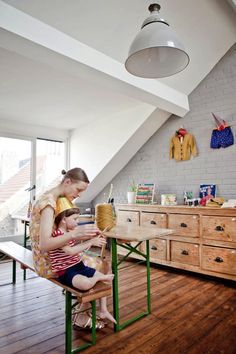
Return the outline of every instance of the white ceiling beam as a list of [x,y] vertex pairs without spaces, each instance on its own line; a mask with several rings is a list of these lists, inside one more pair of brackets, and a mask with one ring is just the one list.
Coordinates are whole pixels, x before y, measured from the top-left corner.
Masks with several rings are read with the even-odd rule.
[[[124,65],[96,50],[76,40],[65,34],[1,1],[0,2],[0,25],[3,29],[23,38],[33,43],[50,50],[48,54],[52,51],[74,61],[78,64],[74,73],[80,75],[79,71],[86,70],[86,75],[90,75],[95,80],[103,81],[105,85],[111,86],[116,90],[141,101],[150,104],[168,112],[181,116],[183,116],[189,111],[188,96],[156,80],[144,79],[135,77],[126,72]],[[25,51],[23,55],[27,56],[29,54]],[[38,55],[36,60],[40,61],[41,59]],[[43,61],[47,60],[44,55]],[[67,65],[72,63],[68,61]],[[30,56],[33,55],[31,50]],[[88,72],[89,68],[90,74]]]

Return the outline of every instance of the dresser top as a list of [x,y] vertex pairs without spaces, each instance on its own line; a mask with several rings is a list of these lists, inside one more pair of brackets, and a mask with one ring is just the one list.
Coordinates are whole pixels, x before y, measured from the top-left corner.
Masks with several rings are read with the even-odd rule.
[[117,210],[121,210],[149,212],[154,212],[152,213],[159,212],[165,213],[190,214],[212,215],[227,216],[236,216],[236,208],[225,208],[201,206],[195,206],[197,207],[191,206],[180,205],[172,206],[164,206],[157,204],[116,204],[115,206]]

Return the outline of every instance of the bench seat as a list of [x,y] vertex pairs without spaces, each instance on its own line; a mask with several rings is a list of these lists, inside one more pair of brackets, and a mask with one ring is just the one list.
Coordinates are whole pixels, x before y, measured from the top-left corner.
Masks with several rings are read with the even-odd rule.
[[[61,283],[55,278],[51,278],[46,280],[53,282],[55,285],[59,286],[65,290],[65,314],[66,312],[65,321],[66,332],[65,334],[66,338],[65,342],[65,353],[69,354],[81,351],[89,346],[96,344],[96,300],[101,298],[106,297],[111,295],[111,285],[100,282],[96,283],[94,287],[87,291],[80,291],[72,287],[66,286]],[[72,350],[72,307],[75,305],[72,305],[72,294],[76,296],[79,302],[84,303],[91,302],[92,306],[92,341]],[[35,272],[32,255],[32,251],[19,245],[11,241],[6,242],[0,242],[0,251],[6,255],[13,260],[13,272],[12,283],[15,284],[16,282],[16,261],[20,264],[23,269],[29,269]]]

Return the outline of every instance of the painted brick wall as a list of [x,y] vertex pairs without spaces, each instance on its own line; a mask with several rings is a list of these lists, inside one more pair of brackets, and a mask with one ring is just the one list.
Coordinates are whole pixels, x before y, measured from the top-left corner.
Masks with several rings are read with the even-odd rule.
[[[167,193],[175,193],[179,204],[183,204],[183,192],[186,190],[192,190],[196,198],[198,195],[199,185],[205,183],[212,183],[217,185],[217,195],[227,198],[236,198],[236,144],[226,148],[214,149],[210,149],[210,142],[211,132],[214,127],[214,123],[211,112],[215,113],[226,120],[231,126],[236,143],[236,45],[234,45],[218,63],[208,75],[189,96],[190,111],[183,119],[172,115],[168,120],[149,140],[137,153],[115,178],[111,182],[114,186],[114,190],[113,195],[116,203],[120,203],[127,202],[126,194],[129,184],[133,179],[136,183],[153,182],[156,184],[156,191],[155,200],[160,202],[160,194]],[[182,126],[195,136],[199,153],[197,157],[191,157],[191,160],[178,162],[169,158],[169,142],[174,133]],[[94,199],[94,204],[107,201],[109,185]]]

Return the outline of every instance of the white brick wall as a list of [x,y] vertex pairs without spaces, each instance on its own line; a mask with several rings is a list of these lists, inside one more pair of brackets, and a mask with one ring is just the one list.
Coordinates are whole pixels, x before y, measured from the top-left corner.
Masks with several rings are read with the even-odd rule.
[[[184,118],[172,116],[149,140],[111,182],[114,186],[114,190],[113,195],[116,203],[120,203],[127,202],[126,195],[130,181],[134,179],[136,183],[153,182],[156,184],[156,200],[160,203],[160,194],[167,193],[176,193],[179,204],[183,203],[183,192],[186,190],[192,190],[197,197],[200,183],[212,183],[217,185],[217,195],[227,198],[236,198],[236,45],[234,45],[193,92],[189,95],[190,111]],[[189,132],[195,136],[197,143],[199,155],[188,161],[177,162],[169,159],[169,140],[180,127],[184,126]],[[235,145],[222,149],[211,149],[210,144],[211,132],[214,127],[214,123],[211,112],[215,113],[226,120],[231,126],[235,140]],[[97,197],[94,201],[94,204],[106,201],[109,190],[109,184]]]

